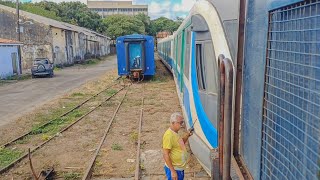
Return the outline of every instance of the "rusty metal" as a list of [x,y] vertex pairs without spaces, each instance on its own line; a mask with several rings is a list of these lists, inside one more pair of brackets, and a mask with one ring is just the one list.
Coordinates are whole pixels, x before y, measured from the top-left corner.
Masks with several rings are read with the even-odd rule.
[[244,52],[244,40],[245,32],[246,10],[246,0],[240,0],[239,22],[238,39],[238,48],[236,70],[236,79],[235,96],[234,117],[234,124],[233,151],[233,155],[236,161],[235,166],[237,166],[236,170],[237,169],[240,169],[241,171],[240,175],[245,179],[253,179],[250,173],[246,167],[244,162],[241,157],[240,152],[240,135],[241,113],[241,106],[242,88],[243,74]]
[[[224,127],[219,125],[218,134],[218,163],[212,162],[212,165],[215,165],[216,163],[216,167],[213,167],[211,168],[217,171],[215,174],[213,170],[211,173],[211,178],[216,177],[213,179],[221,179],[220,176],[222,174],[220,168],[223,165],[221,164],[220,166],[220,160],[222,157],[220,149],[222,149],[223,148],[219,146],[222,146],[223,142],[222,135],[223,134],[219,133],[224,131],[219,127]],[[220,120],[222,120],[224,115],[223,111],[224,107],[223,109],[224,104],[221,102],[221,97],[223,97],[222,99],[224,99],[224,89],[222,91],[221,86],[222,88],[221,79],[221,71],[219,67],[218,70],[218,78],[220,81],[220,83],[218,83],[218,88],[220,92],[219,91],[218,102],[219,106],[217,106],[217,111],[219,114],[219,119],[218,123],[220,124]],[[225,57],[222,53],[218,57],[218,66],[220,67],[221,62],[222,62]],[[224,85],[224,82],[223,80],[223,84]],[[225,87],[223,86],[223,88]],[[222,164],[222,161],[221,162]]]
[[29,164],[34,178],[35,180],[39,180],[39,176],[37,176],[33,167],[32,161],[31,158],[31,154],[30,149],[29,147],[28,152]]
[[246,0],[240,0],[239,24],[238,37],[238,48],[236,70],[236,84],[235,101],[234,122],[234,135],[233,148],[233,152],[234,156],[238,156],[239,154],[239,149],[240,143],[239,145],[240,139],[240,125],[241,105],[241,96],[242,86],[243,70],[244,46],[244,35],[245,29],[244,31],[245,25],[245,15],[246,17],[245,10]]
[[224,140],[224,113],[225,95],[225,68],[222,60],[219,65],[220,67],[220,99],[219,97],[220,116],[218,124],[219,129],[218,132],[218,141],[219,159],[219,180],[222,180],[223,170],[223,162],[224,156],[223,158]]
[[100,142],[100,143],[89,165],[82,179],[83,180],[88,180],[90,179],[92,175],[92,171],[94,166],[95,161],[97,157],[104,142],[106,138],[110,128],[119,109],[123,102],[123,101],[127,94],[128,90],[127,90],[119,104],[116,109],[111,119],[108,124],[104,135]]
[[139,180],[140,178],[140,156],[141,140],[141,133],[142,125],[143,115],[144,97],[142,97],[142,106],[140,114],[139,126],[138,135],[138,139],[137,152],[136,161],[135,176],[135,180]]
[[233,65],[231,60],[227,58],[225,58],[222,64],[224,64],[225,72],[225,89],[224,118],[224,135],[223,162],[223,180],[231,179],[230,175],[231,163],[231,146],[232,148],[231,141],[232,137],[231,136],[232,113],[233,101]]
[[[97,109],[98,108],[102,106],[103,104],[109,100],[114,96],[124,89],[126,87],[123,87],[111,96],[104,100],[105,101],[99,104],[99,105],[92,109],[88,112],[82,116],[80,117],[75,121],[71,124],[66,127],[59,132],[60,133],[61,133],[67,130],[75,124]],[[28,155],[28,153],[25,153],[19,158],[5,167],[1,169],[0,170],[0,174],[4,173],[5,172],[15,165],[23,159],[27,157]],[[36,147],[29,152],[32,153],[42,147],[56,137],[57,136],[53,136]]]
[[219,108],[220,115],[219,124],[219,134],[218,132],[219,139],[218,143],[219,155],[219,179],[227,180],[231,179],[230,175],[231,161],[231,135],[232,113],[233,87],[233,67],[231,59],[225,58],[222,61],[223,56],[219,56],[220,68],[220,82],[219,89],[220,87]]
[[[40,128],[44,127],[48,125],[59,118],[61,118],[66,116],[75,110],[80,108],[83,105],[89,101],[93,99],[102,93],[114,86],[118,84],[119,83],[116,83],[109,86],[103,90],[101,91],[79,104],[75,107],[59,116],[59,117],[53,119],[45,123],[38,127]],[[10,145],[19,140],[20,140],[29,135],[33,132],[31,131],[29,131],[22,135],[0,146],[1,147],[6,147]]]
[[213,180],[218,180],[219,178],[219,173],[215,173],[215,172],[219,172],[219,152],[217,148],[213,149],[210,150],[211,166],[211,175],[210,179]]

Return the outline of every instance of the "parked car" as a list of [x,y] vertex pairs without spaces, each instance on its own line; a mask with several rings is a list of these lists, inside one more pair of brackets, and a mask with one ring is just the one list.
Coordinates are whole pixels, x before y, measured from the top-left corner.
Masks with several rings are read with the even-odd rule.
[[54,76],[54,72],[53,70],[54,68],[53,63],[50,62],[49,59],[45,58],[37,58],[33,61],[33,65],[31,69],[32,77],[35,78],[37,76],[47,76],[52,77]]

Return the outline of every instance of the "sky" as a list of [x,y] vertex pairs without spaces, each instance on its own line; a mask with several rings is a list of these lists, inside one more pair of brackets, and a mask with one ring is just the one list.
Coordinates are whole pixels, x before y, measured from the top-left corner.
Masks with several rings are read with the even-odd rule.
[[[148,4],[148,13],[152,20],[153,19],[163,16],[171,19],[175,19],[176,17],[180,17],[185,18],[192,7],[196,0],[146,0],[133,0],[133,4]],[[73,1],[80,1],[86,4],[87,0],[48,0],[46,1],[51,1],[59,3],[60,2],[64,1],[68,2]],[[32,2],[38,2],[43,0],[32,0]],[[29,0],[20,0],[23,1],[31,1]],[[119,0],[122,1],[129,1],[127,0]]]

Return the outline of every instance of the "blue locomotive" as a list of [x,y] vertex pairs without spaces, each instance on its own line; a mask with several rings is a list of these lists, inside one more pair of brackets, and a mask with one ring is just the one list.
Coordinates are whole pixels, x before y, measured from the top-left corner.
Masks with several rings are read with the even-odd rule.
[[137,34],[132,34],[134,35],[129,35],[118,37],[116,41],[117,54],[118,66],[118,76],[128,76],[131,78],[137,79],[139,80],[144,78],[144,76],[153,76],[155,73],[154,50],[154,40],[152,36],[143,35]]

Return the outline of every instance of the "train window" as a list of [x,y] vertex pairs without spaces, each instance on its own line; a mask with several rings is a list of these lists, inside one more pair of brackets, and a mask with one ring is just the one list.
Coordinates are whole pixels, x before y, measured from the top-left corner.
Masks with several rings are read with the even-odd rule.
[[204,90],[206,89],[205,78],[205,65],[203,61],[203,49],[202,44],[196,44],[196,64],[197,72],[198,86],[199,90]]
[[204,44],[204,56],[205,62],[206,72],[205,76],[211,78],[206,81],[207,90],[205,90],[209,93],[213,93],[216,94],[218,90],[218,81],[217,77],[218,73],[217,74],[218,69],[217,65],[212,41],[206,41]]

